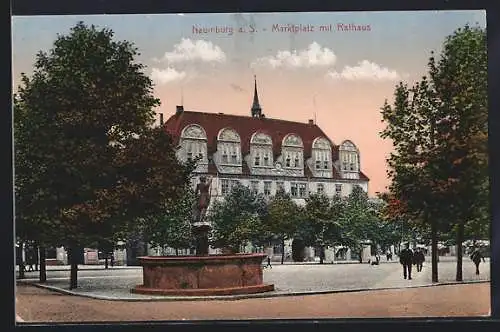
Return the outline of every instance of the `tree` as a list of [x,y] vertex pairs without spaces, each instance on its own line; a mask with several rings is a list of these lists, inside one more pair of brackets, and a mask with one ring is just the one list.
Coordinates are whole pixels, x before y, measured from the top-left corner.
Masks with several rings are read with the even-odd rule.
[[22,75],[22,85],[18,88],[17,105],[14,116],[18,116],[23,123],[14,134],[17,149],[21,150],[22,158],[16,161],[16,185],[18,202],[27,208],[18,215],[24,229],[43,230],[43,241],[54,246],[64,245],[73,259],[71,266],[70,288],[77,288],[77,249],[87,244],[116,238],[116,234],[125,234],[138,219],[156,215],[161,211],[167,198],[177,198],[188,180],[191,168],[178,162],[171,139],[162,128],[153,128],[155,108],[160,103],[152,94],[153,88],[151,80],[143,73],[144,65],[134,62],[139,51],[128,41],[113,41],[113,31],[106,29],[99,30],[94,26],[88,27],[81,21],[66,35],[58,35],[50,52],[38,52],[32,76]]
[[241,248],[245,243],[257,240],[261,237],[264,230],[261,222],[267,213],[266,204],[263,196],[238,183],[232,187],[231,192],[227,195],[223,201],[215,201],[209,209],[207,216],[212,225],[211,243],[217,248],[222,248],[230,250],[232,252],[240,252]]
[[195,194],[190,186],[186,186],[182,196],[177,200],[169,199],[165,206],[165,210],[159,216],[151,217],[152,220],[146,223],[147,230],[145,232],[150,243],[154,246],[164,247],[168,246],[177,250],[190,248],[193,244],[193,239],[191,227],[191,221],[193,210],[193,204],[196,199]]
[[299,231],[306,246],[314,246],[320,248],[320,264],[323,264],[325,256],[325,246],[332,246],[338,243],[340,236],[340,222],[336,219],[339,215],[333,212],[331,208],[330,200],[325,194],[312,194],[305,199],[306,203],[304,211],[304,218],[299,227]]
[[344,210],[342,214],[341,223],[341,243],[355,251],[359,252],[360,256],[360,262],[362,262],[362,247],[369,241],[376,242],[379,230],[378,227],[378,212],[371,202],[370,202],[367,194],[360,186],[354,185],[351,194],[345,199],[344,206]]
[[487,144],[487,87],[486,34],[483,28],[467,26],[456,31],[445,39],[440,60],[436,61],[433,53],[429,61],[429,75],[424,77],[411,88],[402,83],[396,87],[394,106],[389,106],[387,101],[382,109],[383,119],[387,126],[380,136],[393,140],[395,151],[388,159],[390,170],[388,174],[392,181],[390,188],[391,194],[403,201],[406,209],[406,215],[411,215],[413,220],[421,220],[423,224],[430,224],[432,243],[432,267],[433,281],[438,281],[437,264],[437,247],[438,231],[448,232],[455,227],[457,250],[457,280],[462,280],[462,254],[461,245],[464,239],[465,225],[476,219],[487,220],[483,217],[488,209],[487,167],[488,163]]
[[268,212],[267,216],[264,220],[265,228],[271,234],[280,240],[282,251],[281,264],[284,263],[285,254],[284,249],[286,240],[291,239],[297,234],[298,226],[302,216],[301,210],[293,201],[289,195],[282,190],[279,190],[274,197],[271,198],[267,206]]

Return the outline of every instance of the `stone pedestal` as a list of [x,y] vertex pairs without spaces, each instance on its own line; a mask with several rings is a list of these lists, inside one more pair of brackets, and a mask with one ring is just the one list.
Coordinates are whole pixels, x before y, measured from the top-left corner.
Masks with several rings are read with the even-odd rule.
[[209,247],[208,234],[211,228],[210,224],[208,223],[199,222],[192,225],[192,229],[193,235],[195,239],[196,245],[196,252],[197,256],[207,256],[209,253]]
[[130,291],[134,293],[157,295],[188,296],[205,296],[246,294],[266,292],[274,290],[274,285],[267,285],[263,284],[262,262],[267,254],[257,254],[216,255],[204,256],[183,256],[143,257],[138,258],[139,262],[143,267],[143,285],[139,285]]

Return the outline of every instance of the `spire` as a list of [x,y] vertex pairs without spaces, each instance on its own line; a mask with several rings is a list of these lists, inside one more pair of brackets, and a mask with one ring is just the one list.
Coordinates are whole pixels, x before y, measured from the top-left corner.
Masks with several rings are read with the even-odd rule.
[[254,89],[254,95],[253,102],[251,110],[252,117],[262,117],[262,110],[259,101],[257,87],[256,75],[254,75],[255,88]]

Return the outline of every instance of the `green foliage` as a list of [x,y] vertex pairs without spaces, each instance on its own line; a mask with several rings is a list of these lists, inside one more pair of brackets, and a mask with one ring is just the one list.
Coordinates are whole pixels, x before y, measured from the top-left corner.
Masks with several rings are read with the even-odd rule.
[[196,200],[196,195],[190,186],[186,186],[180,198],[176,200],[168,199],[163,213],[156,217],[152,217],[150,221],[146,223],[144,233],[146,237],[153,246],[163,247],[168,246],[177,249],[185,249],[190,248],[193,244],[193,238],[191,228],[191,220],[193,212],[193,205]]
[[441,232],[451,232],[455,224],[466,225],[468,236],[485,232],[483,225],[489,222],[488,154],[487,149],[487,60],[486,33],[483,28],[467,26],[456,31],[445,40],[439,62],[432,56],[429,61],[429,74],[410,88],[402,83],[396,87],[394,104],[390,107],[387,101],[382,110],[383,119],[387,126],[380,136],[392,140],[396,150],[388,159],[390,170],[388,174],[392,181],[390,188],[390,194],[404,202],[406,216],[416,221],[421,220],[425,222],[433,219],[439,221]]
[[38,53],[31,78],[23,74],[22,83],[15,98],[14,117],[15,124],[14,133],[15,146],[16,226],[21,236],[34,239],[50,245],[73,245],[117,240],[116,236],[126,237],[124,230],[133,229],[137,220],[155,215],[162,211],[168,198],[175,200],[182,194],[182,189],[189,178],[192,165],[183,165],[178,162],[170,138],[161,128],[152,128],[154,120],[154,107],[159,106],[159,100],[153,97],[152,81],[143,73],[144,66],[135,62],[138,51],[130,42],[113,40],[113,31],[79,23],[66,35],[59,35],[50,51]]
[[[317,247],[332,246],[338,244],[340,239],[340,227],[342,215],[339,211],[332,211],[331,201],[325,194],[311,194],[306,199],[306,203],[303,216],[304,218],[300,224],[299,228],[301,237],[304,241],[306,246],[319,246]],[[339,208],[335,204],[335,209]]]
[[359,186],[354,186],[350,195],[341,203],[342,198],[338,198],[336,203],[337,208],[343,205],[344,209],[341,220],[341,243],[349,247],[354,250],[360,250],[366,241],[371,241],[376,243],[379,241],[381,220],[378,215],[379,211],[379,207],[370,201],[366,192]]
[[224,201],[215,201],[207,213],[207,219],[212,223],[212,237],[211,241],[214,246],[218,248],[227,248],[237,253],[246,242],[258,242],[262,237],[265,231],[261,221],[266,217],[267,211],[266,203],[263,196],[255,193],[247,187],[240,184],[233,186],[230,193],[225,197]]
[[283,191],[278,191],[274,197],[270,198],[267,206],[268,214],[264,221],[266,230],[274,237],[283,241],[294,237],[297,233],[299,225],[302,219],[302,211],[295,203],[288,194]]

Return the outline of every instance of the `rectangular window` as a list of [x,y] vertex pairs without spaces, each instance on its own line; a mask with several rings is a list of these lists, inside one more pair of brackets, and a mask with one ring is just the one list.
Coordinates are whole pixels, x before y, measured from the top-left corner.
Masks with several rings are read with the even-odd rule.
[[226,195],[229,194],[230,190],[230,181],[227,179],[221,179],[221,193],[222,195]]
[[335,191],[336,195],[341,195],[342,191],[342,185],[340,184],[336,184],[335,187]]
[[324,192],[324,184],[322,183],[318,183],[317,186],[317,193],[319,194],[323,194]]
[[237,164],[237,155],[235,154],[234,153],[231,157],[231,161],[233,164]]
[[261,156],[257,155],[256,154],[254,164],[255,166],[259,166],[260,164],[260,157]]
[[271,195],[271,188],[272,182],[270,181],[264,181],[264,195],[267,196]]
[[269,157],[267,153],[264,155],[264,166],[269,166]]
[[350,163],[346,162],[343,162],[343,169],[344,171],[348,170],[348,164]]
[[258,192],[259,181],[251,181],[251,191],[255,193],[256,195]]
[[286,160],[286,167],[290,167],[291,165],[291,161],[290,157],[287,157]]
[[280,191],[285,191],[285,189],[284,182],[279,181],[279,182],[276,183],[277,187],[277,192]]
[[223,152],[222,157],[222,162],[224,163],[228,163],[228,156],[226,152]]
[[291,183],[291,196],[294,197],[298,197],[298,183]]
[[329,167],[328,162],[328,161],[324,161],[324,169],[328,169],[328,165]]
[[193,160],[193,156],[192,152],[187,152],[187,161],[191,161]]
[[351,171],[355,171],[355,164],[354,163],[350,163],[350,169]]
[[294,161],[294,167],[300,167],[299,160],[299,159],[297,156]]
[[321,160],[317,159],[319,160],[316,160],[315,167],[316,169],[320,169],[321,167]]
[[299,193],[299,197],[306,197],[307,192],[306,191],[306,183],[299,183],[298,185]]

